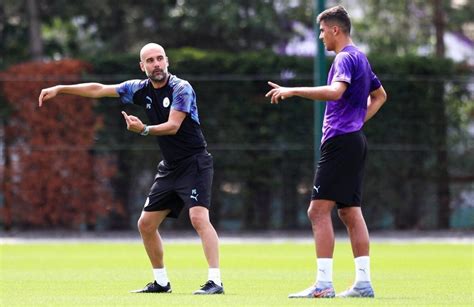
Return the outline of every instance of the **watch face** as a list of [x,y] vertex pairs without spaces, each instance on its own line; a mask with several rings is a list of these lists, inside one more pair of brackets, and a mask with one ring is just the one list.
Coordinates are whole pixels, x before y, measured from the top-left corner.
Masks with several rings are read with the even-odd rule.
[[145,125],[143,130],[140,134],[145,136],[149,134],[149,126]]

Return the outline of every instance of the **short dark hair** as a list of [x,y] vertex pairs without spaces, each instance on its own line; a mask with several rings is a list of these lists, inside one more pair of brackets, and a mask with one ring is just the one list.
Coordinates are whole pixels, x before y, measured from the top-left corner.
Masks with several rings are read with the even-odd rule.
[[332,7],[320,13],[317,17],[317,22],[320,23],[321,21],[330,22],[334,21],[335,22],[339,25],[344,33],[350,34],[351,28],[351,22],[350,17],[348,13],[344,7],[340,5],[337,6],[333,7]]

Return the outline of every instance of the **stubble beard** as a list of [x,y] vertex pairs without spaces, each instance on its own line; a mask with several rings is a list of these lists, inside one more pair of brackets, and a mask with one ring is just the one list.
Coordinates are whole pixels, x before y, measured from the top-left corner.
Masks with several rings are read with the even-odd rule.
[[155,82],[162,82],[166,80],[168,76],[168,72],[166,70],[158,69],[159,70],[154,70],[154,71],[148,74],[148,78]]

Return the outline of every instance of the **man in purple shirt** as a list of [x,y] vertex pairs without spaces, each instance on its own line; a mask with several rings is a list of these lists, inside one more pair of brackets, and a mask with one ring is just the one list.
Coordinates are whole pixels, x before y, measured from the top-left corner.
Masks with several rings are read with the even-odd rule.
[[316,283],[307,289],[288,296],[292,298],[330,298],[336,296],[332,283],[332,275],[334,243],[334,234],[331,217],[331,211],[336,205],[340,217],[347,229],[350,239],[355,262],[356,278],[353,287],[337,295],[340,297],[375,297],[370,278],[369,235],[361,209],[362,183],[367,150],[367,142],[362,130],[363,124],[377,112],[386,100],[386,94],[379,80],[373,72],[365,55],[354,45],[350,36],[351,21],[347,12],[341,5],[324,10],[317,18],[320,28],[320,37],[328,51],[333,51],[337,54],[329,72],[327,85],[315,87],[282,87],[269,81],[272,88],[265,96],[271,98],[271,103],[277,103],[281,100],[296,96],[314,100],[327,100],[323,126],[323,134],[321,144],[321,157],[318,163],[313,187],[312,198],[308,211],[308,216],[311,221],[317,256],[317,268]]

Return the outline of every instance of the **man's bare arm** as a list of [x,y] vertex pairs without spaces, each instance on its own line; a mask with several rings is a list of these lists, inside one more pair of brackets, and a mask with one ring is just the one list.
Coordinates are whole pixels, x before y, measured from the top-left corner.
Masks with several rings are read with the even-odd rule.
[[364,122],[366,122],[375,115],[385,102],[387,98],[387,95],[382,85],[379,88],[371,92],[369,95],[367,103],[367,113]]
[[[164,123],[156,125],[148,126],[148,133],[151,135],[159,135],[157,136],[166,135],[175,135],[180,128],[182,123],[187,115],[186,113],[178,110],[171,109],[169,116],[168,121]],[[123,115],[127,125],[127,130],[137,133],[142,133],[146,127],[144,123],[137,117],[132,115],[128,115],[126,112],[122,111],[122,115]]]
[[335,82],[330,85],[313,87],[282,87],[272,82],[267,82],[272,88],[264,97],[271,97],[271,104],[277,104],[281,98],[281,100],[296,96],[312,100],[322,100],[320,101],[336,100],[340,99],[347,88],[347,83],[343,82]]
[[44,101],[48,100],[53,98],[59,94],[68,94],[80,96],[93,98],[110,97],[119,97],[119,96],[116,90],[119,85],[106,85],[99,83],[80,83],[82,84],[66,85],[58,85],[48,88],[43,89],[40,94],[38,100],[40,108]]

